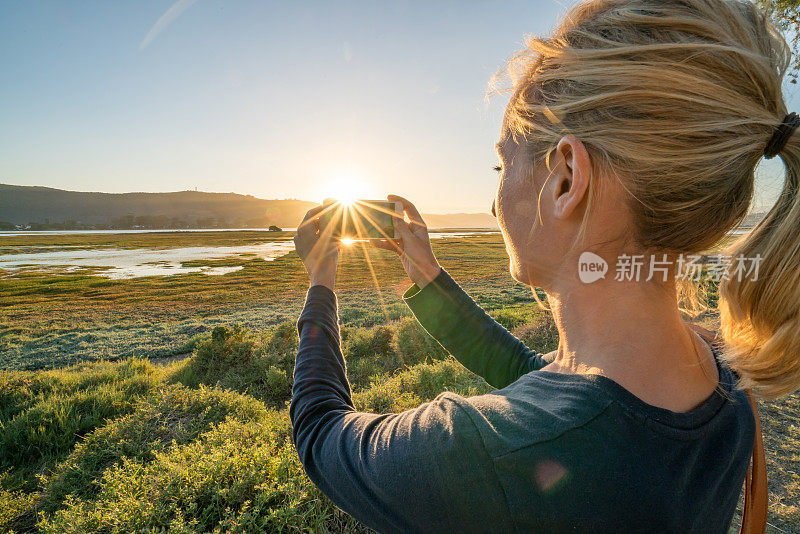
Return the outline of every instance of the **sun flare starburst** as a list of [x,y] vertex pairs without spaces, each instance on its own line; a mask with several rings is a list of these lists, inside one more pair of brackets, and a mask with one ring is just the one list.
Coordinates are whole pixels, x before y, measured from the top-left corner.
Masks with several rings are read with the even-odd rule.
[[364,183],[352,177],[342,177],[340,178],[332,179],[325,188],[327,198],[331,198],[336,200],[346,206],[352,205],[357,199],[365,197],[367,188]]

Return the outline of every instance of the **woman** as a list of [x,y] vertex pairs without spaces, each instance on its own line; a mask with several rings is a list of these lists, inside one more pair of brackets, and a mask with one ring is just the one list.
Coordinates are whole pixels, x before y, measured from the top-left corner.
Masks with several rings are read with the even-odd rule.
[[[398,253],[413,285],[403,297],[419,321],[452,355],[498,390],[468,399],[449,392],[401,414],[362,414],[354,410],[339,341],[334,286],[338,245],[312,223],[323,208],[311,209],[294,240],[312,282],[298,326],[301,337],[290,409],[297,450],[310,479],[338,506],[380,532],[728,532],[753,449],[755,421],[743,387],[769,399],[788,394],[800,386],[800,283],[800,207],[797,196],[800,155],[795,116],[787,116],[780,83],[791,59],[786,41],[748,0],[593,0],[574,6],[550,38],[534,38],[510,61],[513,94],[504,117],[498,150],[500,181],[494,205],[515,280],[544,290],[560,336],[558,350],[544,355],[530,349],[490,318],[435,261],[424,223],[412,203],[400,198],[411,223],[397,221],[400,240],[372,242]],[[754,190],[754,168],[761,157],[779,154],[787,165],[786,186],[766,220],[734,249],[759,267],[737,277],[732,262],[720,287],[721,347],[708,343],[682,319],[678,304],[686,292],[681,273],[690,255],[711,248],[746,216]],[[627,267],[644,258],[639,277]]]

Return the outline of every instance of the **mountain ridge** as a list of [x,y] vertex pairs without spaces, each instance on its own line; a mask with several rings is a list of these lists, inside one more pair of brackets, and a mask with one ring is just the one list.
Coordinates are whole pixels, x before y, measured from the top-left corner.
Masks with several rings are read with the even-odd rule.
[[[265,227],[273,225],[280,227],[297,227],[307,210],[319,203],[292,198],[286,199],[262,199],[254,196],[235,193],[216,193],[196,191],[107,193],[94,191],[89,192],[73,191],[41,186],[28,186],[0,184],[0,224],[15,226],[79,228],[91,227],[116,229],[127,228]],[[496,220],[488,213],[454,213],[450,214],[422,214],[428,227],[454,227],[497,228]]]

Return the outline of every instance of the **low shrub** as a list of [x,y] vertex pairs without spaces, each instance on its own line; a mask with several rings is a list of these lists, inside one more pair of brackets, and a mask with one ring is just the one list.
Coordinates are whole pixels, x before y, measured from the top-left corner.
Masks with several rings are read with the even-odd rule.
[[[27,492],[22,489],[24,482],[13,476],[7,471],[0,474],[0,531],[6,532],[10,532],[14,526],[17,518],[24,516],[29,509],[33,507],[38,496],[34,493]],[[34,516],[31,520],[35,520]]]
[[528,319],[524,313],[520,310],[514,309],[506,309],[502,308],[490,313],[496,321],[509,331],[511,331],[517,327],[525,323]]
[[80,439],[109,419],[131,413],[141,397],[150,394],[162,379],[156,368],[146,361],[131,359],[122,362],[110,363],[82,364],[58,371],[0,373],[2,397],[0,413],[0,472],[8,470],[12,473],[30,479],[32,474],[45,471],[67,456]]
[[395,336],[393,341],[394,347],[401,360],[404,365],[409,366],[423,362],[441,359],[445,357],[448,353],[414,318],[404,318],[397,324]]
[[420,363],[390,377],[383,382],[375,383],[364,389],[353,394],[353,402],[358,410],[377,413],[398,412],[413,408],[436,397],[440,393],[447,390],[466,397],[486,393],[494,389],[485,380],[467,369],[450,355],[445,359],[429,363]]
[[276,364],[280,364],[285,368],[287,362],[293,364],[298,348],[299,339],[295,322],[291,321],[284,321],[277,326],[269,336],[265,346],[266,352],[269,358]]
[[391,321],[395,321],[405,317],[410,317],[411,313],[407,306],[403,303],[390,303],[383,307],[371,308],[367,309],[355,306],[343,306],[339,311],[340,324],[350,327],[371,327],[384,324]]
[[394,328],[387,325],[381,325],[371,328],[358,328],[350,331],[347,337],[347,342],[343,341],[343,351],[349,359],[370,358],[391,358],[394,360],[395,352],[392,344],[392,340],[394,336]]
[[534,314],[530,321],[515,328],[513,333],[531,349],[541,353],[547,353],[557,349],[559,341],[559,336],[557,328],[551,316],[545,312]]
[[100,479],[104,471],[117,465],[125,458],[136,459],[145,462],[152,461],[157,453],[169,447],[191,442],[213,425],[231,417],[247,422],[265,414],[265,407],[255,399],[236,393],[202,387],[195,390],[176,384],[163,387],[151,398],[141,399],[133,413],[116,419],[90,433],[49,476],[42,477],[43,492],[37,509],[49,515],[62,506],[68,495],[72,498],[89,499],[96,495],[98,488],[95,481]]
[[299,531],[328,532],[369,532],[366,528],[336,508],[307,478],[289,438],[289,423],[286,413],[271,412],[249,422],[230,418],[201,435],[198,440],[157,453],[151,462],[125,457],[120,465],[106,471],[99,483],[99,494],[92,500],[68,498],[64,509],[39,524],[41,532],[50,533],[162,531],[179,532],[272,532]]
[[194,353],[174,375],[172,380],[190,387],[198,387],[201,383],[249,394],[272,405],[281,406],[291,397],[291,391],[294,362],[298,346],[298,338],[294,322],[287,321],[282,323],[266,336],[256,336],[242,329],[239,325],[215,327],[210,336],[198,343]]

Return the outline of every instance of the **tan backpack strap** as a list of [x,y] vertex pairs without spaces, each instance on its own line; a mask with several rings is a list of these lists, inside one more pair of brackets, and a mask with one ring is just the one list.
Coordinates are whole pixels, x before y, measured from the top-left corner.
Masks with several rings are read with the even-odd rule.
[[745,487],[744,504],[740,534],[762,534],[766,531],[768,500],[767,475],[762,431],[756,401],[749,388],[746,392],[754,413],[756,425],[755,440],[752,459],[745,480]]

